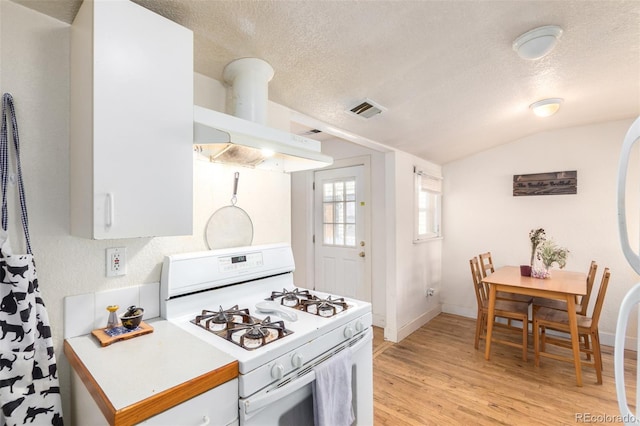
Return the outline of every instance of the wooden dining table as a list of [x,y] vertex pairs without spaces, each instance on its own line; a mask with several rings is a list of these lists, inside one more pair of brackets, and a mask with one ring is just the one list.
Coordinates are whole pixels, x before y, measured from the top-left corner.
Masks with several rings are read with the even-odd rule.
[[496,295],[499,291],[566,301],[570,327],[573,356],[576,373],[577,386],[582,386],[582,376],[581,372],[579,339],[575,305],[575,296],[586,294],[586,273],[561,270],[552,270],[550,277],[544,279],[525,276],[521,276],[519,266],[505,266],[497,269],[482,281],[490,286],[485,354],[485,360],[490,359]]

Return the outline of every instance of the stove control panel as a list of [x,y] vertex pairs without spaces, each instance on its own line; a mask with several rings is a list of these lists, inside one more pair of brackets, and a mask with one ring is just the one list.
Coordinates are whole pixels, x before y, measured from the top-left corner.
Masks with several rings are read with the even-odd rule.
[[307,368],[313,368],[315,362],[319,360],[333,349],[349,340],[355,340],[365,333],[372,333],[371,327],[372,323],[372,314],[368,311],[366,314],[348,321],[330,330],[326,330],[306,343],[279,357],[247,373],[240,376],[239,387],[240,396],[244,398],[249,396],[268,385],[277,386],[276,382],[296,376]]
[[245,255],[241,255],[221,257],[218,259],[219,269],[220,272],[230,272],[249,269],[263,266],[264,262],[263,257],[261,252],[256,252],[252,253],[249,253]]
[[274,379],[278,380],[282,379],[285,370],[283,365],[279,363],[275,363],[271,369],[271,377]]
[[303,365],[304,361],[304,356],[299,353],[294,353],[291,358],[291,363],[294,368],[299,368]]

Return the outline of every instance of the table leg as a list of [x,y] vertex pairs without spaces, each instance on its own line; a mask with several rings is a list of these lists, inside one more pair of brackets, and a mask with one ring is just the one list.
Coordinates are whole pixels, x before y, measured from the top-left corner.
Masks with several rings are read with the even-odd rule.
[[490,359],[490,352],[491,348],[492,334],[494,322],[495,305],[496,291],[496,286],[492,284],[490,285],[489,302],[487,320],[487,329],[485,347],[485,359],[488,360]]
[[583,386],[582,382],[579,339],[574,296],[567,293],[567,307],[571,337],[574,362],[576,374],[577,386]]

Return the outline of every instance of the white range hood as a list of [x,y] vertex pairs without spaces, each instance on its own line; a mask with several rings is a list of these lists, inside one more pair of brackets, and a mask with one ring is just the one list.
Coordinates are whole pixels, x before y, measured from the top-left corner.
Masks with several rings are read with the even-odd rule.
[[234,116],[197,106],[194,107],[194,150],[211,161],[286,172],[290,172],[324,167],[333,163],[333,158],[321,153],[321,142],[265,126],[268,95],[268,83],[273,75],[273,70],[269,64],[257,58],[244,58],[232,62],[226,66],[222,77],[232,86],[234,105]]

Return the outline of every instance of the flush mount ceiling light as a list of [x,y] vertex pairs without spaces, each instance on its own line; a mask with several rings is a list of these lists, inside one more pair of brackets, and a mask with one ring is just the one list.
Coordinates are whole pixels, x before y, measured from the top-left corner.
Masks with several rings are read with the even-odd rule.
[[556,113],[559,109],[560,105],[564,100],[560,98],[548,98],[536,102],[530,105],[529,107],[533,112],[536,116],[543,117],[547,117],[552,115]]
[[513,50],[517,52],[520,57],[524,59],[533,60],[541,58],[548,54],[555,46],[563,31],[559,26],[551,25],[536,28],[525,33],[518,37],[513,43]]

